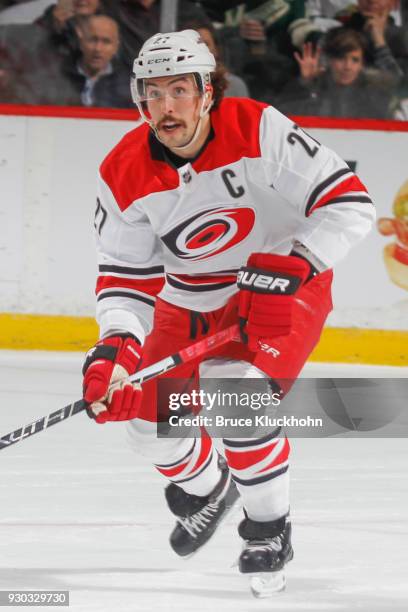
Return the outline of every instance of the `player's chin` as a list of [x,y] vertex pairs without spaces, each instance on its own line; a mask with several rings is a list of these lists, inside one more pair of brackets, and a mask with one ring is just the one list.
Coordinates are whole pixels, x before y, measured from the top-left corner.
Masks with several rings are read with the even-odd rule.
[[171,130],[161,129],[159,130],[159,134],[161,141],[165,144],[169,146],[184,146],[189,140],[186,134],[184,129],[180,126]]

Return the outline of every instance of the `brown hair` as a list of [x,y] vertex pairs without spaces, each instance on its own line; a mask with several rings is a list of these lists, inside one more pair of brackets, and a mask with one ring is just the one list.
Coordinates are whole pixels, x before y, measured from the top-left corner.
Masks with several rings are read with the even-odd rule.
[[215,109],[219,106],[224,96],[224,92],[228,86],[228,81],[226,75],[227,72],[226,69],[222,63],[218,63],[215,71],[211,73],[211,83],[213,87],[213,104],[212,108]]
[[217,51],[217,55],[216,59],[217,63],[215,71],[211,73],[211,82],[214,91],[213,98],[214,102],[212,108],[216,109],[219,105],[224,95],[224,92],[228,86],[228,81],[226,77],[227,70],[220,59],[221,54],[216,30],[210,21],[205,23],[197,19],[192,19],[183,24],[184,28],[196,30],[204,29],[208,30],[212,37]]
[[342,26],[333,29],[328,32],[325,37],[323,46],[323,50],[328,57],[335,58],[340,58],[352,51],[361,50],[365,57],[367,50],[367,45],[366,38],[359,32]]

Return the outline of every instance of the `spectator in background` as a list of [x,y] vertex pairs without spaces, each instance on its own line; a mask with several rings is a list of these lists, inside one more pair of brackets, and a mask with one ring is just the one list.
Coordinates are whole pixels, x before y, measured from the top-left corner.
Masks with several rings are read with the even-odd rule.
[[203,7],[207,15],[210,19],[212,23],[219,27],[221,27],[225,22],[227,12],[235,9],[243,4],[243,0],[201,0],[200,3]]
[[[355,4],[356,0],[353,2],[349,0],[305,0],[305,16],[314,20],[321,18],[326,19],[338,19],[348,15],[357,9]],[[397,19],[398,26],[402,24],[402,8],[400,5],[400,0],[392,0],[392,16]]]
[[48,34],[39,26],[35,24],[11,24],[0,26],[0,69],[3,75],[0,81],[0,102],[4,103],[37,104],[61,104],[61,87],[64,86],[64,104],[78,104],[78,97],[75,91],[68,91],[61,74],[61,59],[50,42]]
[[383,71],[384,77],[388,78],[391,86],[408,79],[408,33],[407,29],[396,25],[392,13],[399,5],[398,0],[357,0],[357,4],[350,4],[347,9],[337,13],[336,17],[345,27],[358,31],[365,37],[367,46],[366,63],[368,67],[372,67]]
[[[160,13],[162,4],[161,0],[103,0],[104,12],[112,17],[119,24],[121,41],[119,58],[123,65],[131,72],[134,60],[146,39],[160,31]],[[185,24],[193,20],[198,22],[203,26],[211,26],[211,22],[202,8],[188,0],[179,0],[177,30],[185,29]]]
[[56,52],[65,57],[72,55],[75,56],[79,51],[79,43],[76,29],[82,18],[102,12],[100,0],[58,0],[55,5],[49,7],[37,21],[36,23],[45,29],[49,35],[51,44],[55,47]]
[[[221,55],[220,49],[217,43],[217,35],[215,30],[210,24],[206,27],[200,27],[200,22],[190,21],[185,26],[186,29],[192,29],[198,31],[203,41],[208,47],[215,58],[218,64],[223,63]],[[224,92],[224,97],[249,97],[249,93],[246,83],[238,76],[231,73],[227,70],[225,75],[228,85]]]
[[294,82],[289,84],[282,93],[278,106],[281,111],[289,114],[337,117],[376,118],[388,118],[391,100],[391,93],[380,72],[375,75],[368,75],[364,70],[364,58],[366,50],[366,39],[361,33],[341,27],[331,30],[326,36],[323,50],[328,62],[328,68],[323,67],[320,62],[320,49],[311,43],[305,43],[302,52],[294,54],[300,68],[300,77]]
[[64,68],[64,73],[77,91],[82,105],[87,106],[124,108],[134,106],[131,97],[129,72],[117,64],[115,57],[119,48],[119,30],[118,25],[112,18],[102,15],[93,15],[83,20],[78,28],[79,43],[81,55],[77,61],[68,60]]
[[277,94],[296,73],[296,63],[293,59],[292,48],[287,30],[288,25],[294,19],[304,15],[304,0],[270,0],[264,1],[246,0],[244,13],[239,6],[235,12],[239,23],[222,28],[220,35],[221,46],[225,63],[229,70],[243,77],[248,86],[251,96],[261,101],[273,104]]
[[290,40],[287,31],[289,24],[294,20],[304,16],[304,0],[268,0],[265,2],[246,2],[247,7],[240,25],[240,36],[246,42],[249,53],[256,56],[266,53],[268,49],[280,54],[291,56]]
[[3,72],[3,81],[9,84],[0,91],[0,100],[4,102],[35,104],[55,104],[76,105],[81,103],[77,89],[63,76],[62,65],[65,58],[74,58],[79,52],[79,44],[75,28],[81,19],[100,10],[99,0],[59,0],[54,6],[50,7],[38,21],[32,24],[9,24],[0,27],[0,68]]

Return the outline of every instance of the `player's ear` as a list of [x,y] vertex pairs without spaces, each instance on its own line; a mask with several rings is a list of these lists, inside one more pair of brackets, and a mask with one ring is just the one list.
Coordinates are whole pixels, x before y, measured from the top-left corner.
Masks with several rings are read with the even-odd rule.
[[207,84],[205,87],[204,97],[205,97],[206,108],[212,102],[213,98],[213,94],[214,92],[213,87],[211,84]]

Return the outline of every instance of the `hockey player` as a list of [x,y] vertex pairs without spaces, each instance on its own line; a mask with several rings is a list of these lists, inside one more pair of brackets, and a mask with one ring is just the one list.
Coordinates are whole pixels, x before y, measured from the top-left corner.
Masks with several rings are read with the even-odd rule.
[[[98,422],[128,420],[128,431],[134,450],[150,458],[156,469],[167,479],[166,501],[178,520],[169,542],[180,556],[190,555],[207,541],[239,493],[246,513],[238,529],[244,545],[239,561],[240,572],[255,575],[252,586],[257,594],[267,594],[284,587],[283,565],[292,558],[289,506],[288,440],[276,429],[259,438],[223,439],[225,460],[221,462],[205,429],[195,438],[157,438],[157,422],[167,419],[166,406],[161,406],[156,379],[141,386],[126,382],[126,376],[239,320],[242,334],[241,342],[231,342],[202,361],[177,367],[169,376],[196,384],[198,377],[257,378],[276,389],[284,379],[295,379],[318,340],[331,306],[331,268],[370,230],[375,210],[363,184],[340,158],[270,106],[248,99],[223,99],[225,80],[211,53],[194,30],[155,35],[146,42],[134,64],[132,94],[145,123],[126,135],[101,164],[95,227],[98,243],[97,315],[101,339],[88,354],[84,366],[84,398],[89,404],[88,414]],[[108,386],[122,380],[113,393]],[[266,588],[258,586],[266,575]]]

